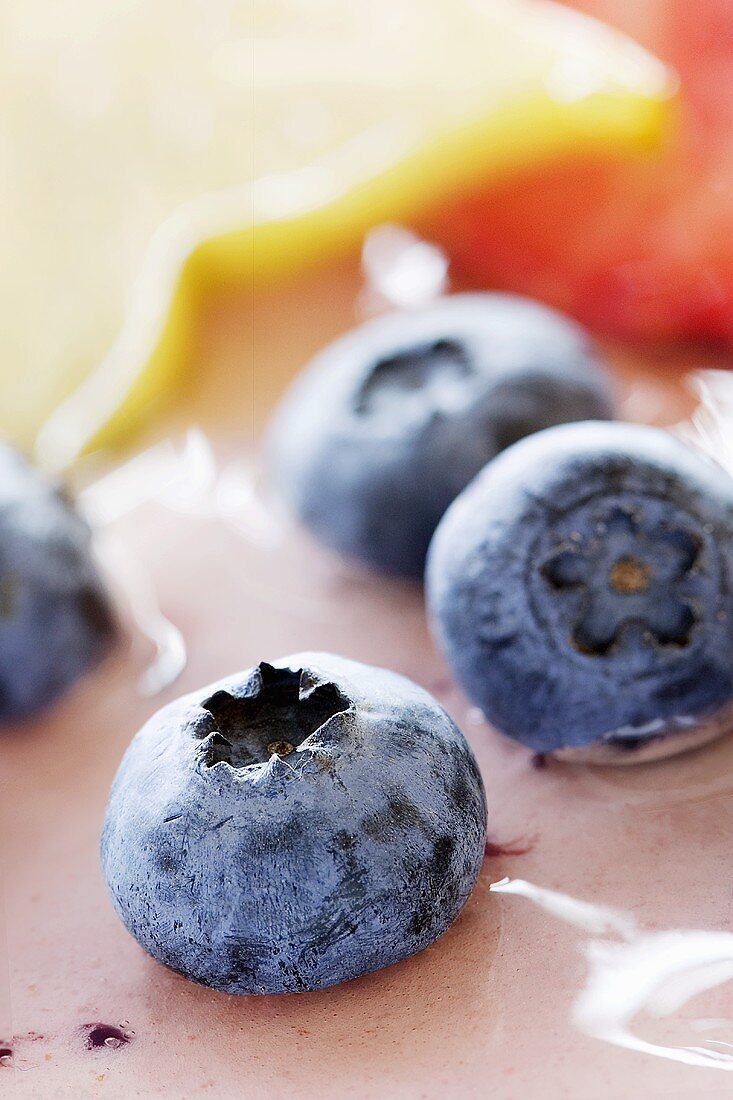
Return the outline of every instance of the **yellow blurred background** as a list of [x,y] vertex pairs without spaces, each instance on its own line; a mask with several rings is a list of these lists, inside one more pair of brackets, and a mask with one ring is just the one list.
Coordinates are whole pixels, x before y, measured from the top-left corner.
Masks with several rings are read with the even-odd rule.
[[[53,468],[67,468],[86,448],[125,441],[185,379],[187,392],[237,393],[244,407],[253,374],[263,395],[349,313],[357,278],[354,256],[366,228],[384,220],[410,220],[457,192],[483,188],[516,169],[582,149],[631,155],[660,139],[668,112],[674,79],[651,55],[609,28],[542,0],[188,0],[28,0],[0,12],[0,76],[4,106],[0,129],[1,256],[0,429]],[[343,265],[320,277],[296,308],[283,313],[293,340],[258,341],[275,296],[251,297],[262,284],[286,286],[304,268],[333,260]],[[190,371],[204,330],[210,343],[229,341],[224,367],[197,381]],[[237,309],[201,305],[212,286],[239,292]],[[243,424],[258,412],[240,407]]]

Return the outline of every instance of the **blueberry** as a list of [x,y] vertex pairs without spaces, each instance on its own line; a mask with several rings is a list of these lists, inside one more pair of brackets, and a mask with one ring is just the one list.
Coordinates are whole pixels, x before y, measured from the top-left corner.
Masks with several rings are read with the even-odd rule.
[[114,616],[102,582],[93,561],[90,549],[90,530],[62,491],[32,468],[13,449],[0,444],[0,721],[8,722],[34,715],[53,702],[77,679],[106,655],[113,643],[116,631]]
[[422,577],[428,543],[447,506],[490,459],[520,438],[555,423],[612,416],[609,383],[581,329],[556,312],[521,297],[493,293],[449,296],[422,311],[384,316],[363,325],[324,349],[289,389],[276,415],[270,438],[271,463],[282,494],[297,515],[325,544],[390,574]]
[[136,736],[122,761],[107,808],[101,846],[104,877],[116,909],[129,931],[153,957],[196,982],[234,994],[297,992],[326,987],[398,961],[429,945],[446,930],[470,895],[482,860],[487,815],[482,784],[473,755],[455,724],[425,691],[398,675],[330,655],[310,653],[261,664],[161,709]]
[[460,684],[495,727],[540,753],[599,743],[599,757],[635,759],[643,749],[654,755],[668,754],[715,735],[725,726],[733,694],[733,483],[727,472],[671,434],[655,428],[608,423],[586,423],[552,428],[517,444],[489,464],[448,510],[431,545],[427,569],[427,595],[434,632]]

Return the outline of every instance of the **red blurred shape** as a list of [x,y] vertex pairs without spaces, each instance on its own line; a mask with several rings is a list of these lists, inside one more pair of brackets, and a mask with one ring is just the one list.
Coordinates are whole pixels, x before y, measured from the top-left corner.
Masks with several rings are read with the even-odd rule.
[[677,69],[681,79],[680,121],[667,149],[631,163],[579,160],[512,178],[487,194],[458,198],[430,230],[449,250],[456,272],[472,281],[528,293],[566,310],[601,332],[637,338],[702,337],[729,342],[733,337],[733,0],[578,0],[572,5],[627,31]]

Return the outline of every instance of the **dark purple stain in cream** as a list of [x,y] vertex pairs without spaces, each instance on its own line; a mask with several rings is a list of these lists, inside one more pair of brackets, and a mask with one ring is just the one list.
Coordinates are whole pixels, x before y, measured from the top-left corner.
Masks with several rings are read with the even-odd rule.
[[102,1049],[115,1050],[127,1045],[132,1041],[133,1033],[119,1026],[103,1023],[92,1023],[83,1025],[82,1030],[86,1037],[86,1046],[88,1050],[97,1050]]

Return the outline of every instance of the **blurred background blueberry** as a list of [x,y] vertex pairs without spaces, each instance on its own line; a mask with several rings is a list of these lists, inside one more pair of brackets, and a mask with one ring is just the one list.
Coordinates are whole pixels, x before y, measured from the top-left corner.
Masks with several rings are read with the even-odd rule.
[[116,632],[114,612],[91,554],[91,531],[62,491],[32,468],[14,449],[0,444],[0,721],[7,722],[27,717],[48,706],[85,672],[101,660],[112,647]]
[[557,312],[521,297],[495,293],[473,293],[444,298],[419,311],[382,315],[347,334],[322,351],[291,386],[276,413],[270,435],[270,454],[278,487],[297,516],[328,546],[388,573],[421,578],[428,544],[438,521],[452,500],[493,456],[522,437],[557,423],[613,416],[610,384],[583,329]]

